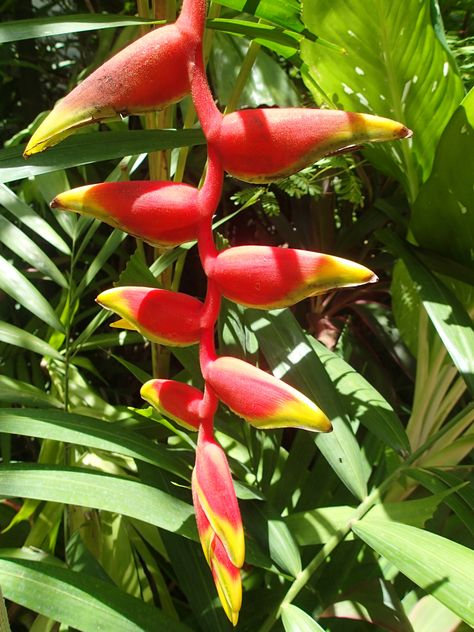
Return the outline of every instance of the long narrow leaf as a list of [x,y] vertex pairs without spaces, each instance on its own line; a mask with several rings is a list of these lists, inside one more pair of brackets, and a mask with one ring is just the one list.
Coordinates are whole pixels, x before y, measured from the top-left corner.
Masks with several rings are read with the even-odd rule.
[[88,164],[99,161],[121,158],[125,155],[137,154],[166,149],[204,144],[204,138],[200,130],[162,130],[154,131],[106,132],[104,137],[100,134],[82,133],[67,139],[59,145],[44,153],[33,156],[25,160],[22,154],[25,146],[8,148],[0,151],[0,183],[3,183],[74,166]]
[[305,334],[289,310],[277,310],[270,312],[247,310],[246,317],[258,339],[266,359],[277,377],[283,378],[299,389],[315,401],[332,420],[334,431],[326,435],[318,435],[315,440],[321,451],[339,477],[355,496],[362,498],[366,495],[366,473],[359,448],[349,425],[345,408],[317,355],[309,344]]
[[396,522],[363,520],[354,524],[352,529],[361,539],[387,559],[397,568],[419,586],[438,599],[470,625],[474,625],[474,610],[472,606],[472,597],[474,593],[474,552],[466,547],[430,532]]
[[185,460],[175,456],[162,445],[152,443],[135,432],[104,421],[84,416],[59,411],[0,409],[0,432],[60,441],[105,451],[113,452],[144,461],[175,474],[185,481],[190,481],[190,471]]
[[58,331],[65,331],[56,314],[48,302],[44,297],[14,266],[0,255],[0,288],[3,290],[29,311]]
[[391,250],[401,257],[411,277],[416,285],[416,289],[429,317],[455,365],[463,377],[470,391],[474,395],[474,328],[471,318],[453,292],[437,277],[430,272],[412,252],[409,245],[404,242],[394,234],[384,230],[379,233],[381,237]]
[[0,205],[2,205],[19,220],[43,239],[65,254],[70,256],[70,248],[64,241],[43,218],[36,214],[32,207],[23,202],[19,197],[4,184],[0,183]]
[[133,517],[184,536],[195,539],[195,527],[192,506],[159,490],[132,479],[123,478],[85,469],[47,466],[17,464],[0,467],[0,494],[9,497],[23,497],[88,507],[92,507]]
[[56,349],[40,338],[20,328],[0,320],[0,340],[6,343],[26,349],[47,357],[63,360],[63,358]]
[[17,255],[50,278],[62,287],[67,288],[67,282],[63,275],[53,262],[41,249],[37,244],[18,228],[4,217],[0,215],[0,241]]
[[156,21],[129,16],[122,16],[107,14],[90,13],[56,17],[48,17],[5,22],[0,25],[0,44],[40,37],[54,36],[86,31],[128,26],[135,26],[143,24],[156,24]]
[[5,597],[12,601],[67,625],[84,632],[100,629],[118,632],[154,632],[158,629],[165,629],[171,632],[189,632],[189,628],[166,616],[162,611],[128,595],[106,582],[83,573],[80,574],[51,564],[22,560],[0,559],[0,581]]

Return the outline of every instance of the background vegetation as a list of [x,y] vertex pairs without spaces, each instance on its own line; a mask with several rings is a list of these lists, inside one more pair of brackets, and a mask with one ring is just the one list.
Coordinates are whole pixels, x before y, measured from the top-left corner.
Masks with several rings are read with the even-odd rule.
[[[474,92],[472,0],[307,0],[302,8],[298,0],[222,0],[211,3],[208,35],[209,73],[221,109],[263,105],[320,105],[376,113],[402,121],[415,132],[412,140],[329,159],[269,187],[249,186],[229,178],[217,221],[222,244],[263,243],[331,252],[369,265],[381,279],[378,285],[328,294],[299,304],[295,309],[263,312],[226,303],[219,326],[219,350],[256,362],[313,398],[333,418],[334,433],[316,438],[302,431],[262,432],[250,428],[222,407],[218,418],[219,438],[230,457],[247,532],[248,556],[244,572],[244,604],[238,630],[448,632],[474,625],[472,446],[473,442],[474,336],[471,319],[474,307]],[[167,350],[146,344],[139,334],[108,329],[107,316],[93,301],[97,293],[115,284],[170,286],[202,298],[206,285],[192,244],[166,253],[157,251],[91,219],[55,212],[47,205],[55,195],[73,186],[107,180],[167,177],[198,184],[205,161],[205,148],[188,100],[157,116],[135,117],[84,130],[43,155],[23,161],[23,145],[48,108],[94,68],[149,26],[142,19],[174,12],[174,2],[64,1],[4,0],[0,4],[0,125],[4,150],[0,150],[0,428],[0,581],[12,630],[146,630],[228,630],[195,531],[190,489],[194,440],[140,402],[139,384],[157,372],[200,386],[196,349]]]

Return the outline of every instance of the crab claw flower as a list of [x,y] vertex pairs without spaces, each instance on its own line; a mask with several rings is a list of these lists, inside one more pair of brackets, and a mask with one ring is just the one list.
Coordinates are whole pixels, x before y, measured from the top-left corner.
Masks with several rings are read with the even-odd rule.
[[160,109],[183,98],[190,90],[187,67],[190,52],[201,37],[206,9],[205,0],[186,0],[177,22],[151,31],[128,46],[98,68],[56,105],[31,138],[23,155],[28,156],[42,151],[56,144],[82,126],[121,115],[134,114]]
[[241,605],[242,597],[241,579],[239,570],[244,563],[245,549],[243,527],[229,467],[223,449],[212,439],[207,438],[201,428],[199,434],[196,455],[196,462],[192,477],[193,502],[195,507],[198,531],[204,554],[211,569],[221,603],[230,621],[236,626]]
[[348,260],[329,255],[300,250],[265,246],[241,246],[228,249],[219,253],[217,257],[209,262],[206,272],[217,284],[226,297],[242,305],[264,309],[271,309],[290,306],[307,297],[317,295],[332,289],[354,286],[377,281],[377,277],[370,269]]
[[171,247],[195,239],[197,235],[198,210],[197,205],[198,190],[190,185],[167,182],[130,181],[126,182],[103,183],[84,186],[67,191],[56,196],[51,203],[51,207],[67,210],[94,217],[154,245]]
[[164,379],[152,379],[143,384],[140,393],[141,397],[148,402],[163,414],[189,430],[198,430],[200,425],[199,406],[203,397],[203,393],[197,389],[186,384],[172,380]]
[[332,428],[331,423],[325,414],[315,404],[299,391],[269,374],[239,359],[231,357],[220,357],[208,365],[205,378],[220,400],[235,413],[259,429],[270,429],[286,427],[294,427],[316,432],[329,432]]
[[220,154],[224,169],[235,177],[248,182],[264,183],[288,176],[312,164],[326,155],[342,150],[347,150],[366,142],[389,141],[408,137],[412,134],[404,125],[389,119],[367,114],[347,112],[340,110],[328,110],[293,108],[280,109],[254,109],[231,113],[223,117],[220,125],[208,137],[208,142],[213,143]]
[[142,287],[117,287],[102,292],[96,299],[99,304],[108,309],[115,312],[128,323],[126,328],[134,328],[151,341],[172,346],[188,346],[198,342],[200,334],[200,322],[203,305],[199,300],[185,294],[161,289]]

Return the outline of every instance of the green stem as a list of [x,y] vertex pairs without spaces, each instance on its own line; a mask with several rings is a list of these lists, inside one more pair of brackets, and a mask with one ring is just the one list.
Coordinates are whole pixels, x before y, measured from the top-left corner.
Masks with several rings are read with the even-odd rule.
[[240,70],[235,82],[233,90],[225,109],[224,114],[227,114],[234,111],[237,106],[252,69],[261,47],[256,41],[252,41],[243,60]]

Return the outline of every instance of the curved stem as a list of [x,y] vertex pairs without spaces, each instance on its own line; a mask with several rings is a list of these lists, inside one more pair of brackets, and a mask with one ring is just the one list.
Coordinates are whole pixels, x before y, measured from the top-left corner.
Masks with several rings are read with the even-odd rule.
[[213,96],[208,83],[203,59],[202,42],[196,45],[194,53],[190,55],[190,60],[188,66],[188,70],[191,87],[191,93],[194,106],[202,128],[208,142],[211,140],[213,134],[217,132],[220,126],[222,119],[222,115],[215,104]]
[[201,41],[203,36],[206,16],[206,0],[183,0],[181,12],[176,22],[179,28],[192,33],[195,38]]

